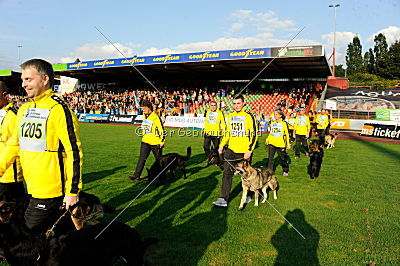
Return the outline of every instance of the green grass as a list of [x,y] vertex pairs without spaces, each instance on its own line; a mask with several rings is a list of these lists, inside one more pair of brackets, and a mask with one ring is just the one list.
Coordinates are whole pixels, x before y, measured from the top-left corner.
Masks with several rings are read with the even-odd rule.
[[[196,265],[246,264],[267,265],[278,263],[297,265],[307,265],[319,263],[325,265],[380,263],[385,264],[398,264],[400,251],[399,222],[399,171],[400,145],[338,140],[335,148],[326,151],[320,177],[312,181],[307,175],[308,158],[303,157],[290,163],[290,177],[282,177],[282,169],[279,165],[276,171],[280,185],[277,201],[271,199],[271,203],[305,236],[305,240],[270,206],[266,204],[255,207],[252,202],[242,211],[237,210],[241,194],[240,177],[234,177],[230,203],[227,209],[213,207],[212,202],[220,196],[222,172],[215,166],[203,168],[204,160],[202,138],[190,136],[178,137],[177,129],[171,129],[164,151],[184,154],[188,145],[192,147],[192,156],[187,163],[188,179],[183,181],[178,170],[179,179],[160,187],[151,187],[124,212],[118,220],[134,227],[145,237],[158,237],[159,243],[149,248],[145,257],[151,265]],[[132,173],[139,155],[140,139],[134,133],[137,127],[108,125],[81,124],[81,135],[84,151],[84,163],[83,172],[84,190],[97,195],[104,202],[114,206],[120,211],[147,185],[145,181],[133,183],[125,177]],[[253,165],[265,165],[267,154],[264,148],[265,136],[261,136],[254,154]],[[145,166],[150,166],[154,160],[151,154]],[[294,153],[292,149],[288,154],[294,159]],[[110,220],[113,216],[107,216],[104,220]]]
[[[215,165],[203,169],[205,161],[202,145],[202,138],[190,136],[178,137],[177,129],[171,129],[163,154],[175,151],[185,155],[187,145],[192,147],[192,156],[187,163],[188,179],[183,181],[178,170],[178,179],[163,186],[149,188],[117,219],[137,229],[143,237],[158,237],[159,243],[149,248],[146,254],[146,259],[150,265],[270,265],[277,263],[292,265],[357,265],[375,262],[381,264],[399,264],[400,245],[399,216],[399,171],[400,145],[337,140],[335,148],[326,151],[320,177],[312,181],[307,175],[308,158],[304,156],[295,161],[293,150],[289,151],[291,160],[289,177],[283,177],[281,165],[276,171],[280,185],[278,200],[273,200],[271,192],[270,203],[291,222],[306,239],[302,238],[271,206],[265,203],[256,208],[251,201],[242,212],[237,210],[241,195],[240,177],[234,176],[230,203],[227,209],[213,207],[212,202],[220,196],[222,173]],[[134,133],[137,127],[109,125],[81,124],[81,136],[84,152],[83,178],[85,191],[98,195],[103,202],[122,210],[146,185],[145,181],[134,183],[126,178],[133,172],[139,155],[140,139]],[[259,166],[266,163],[267,153],[264,148],[265,135],[258,139],[258,147],[254,153],[253,164]],[[145,164],[149,167],[154,161],[152,154]],[[103,220],[110,221],[114,215],[107,215]],[[200,131],[187,131],[195,134]]]

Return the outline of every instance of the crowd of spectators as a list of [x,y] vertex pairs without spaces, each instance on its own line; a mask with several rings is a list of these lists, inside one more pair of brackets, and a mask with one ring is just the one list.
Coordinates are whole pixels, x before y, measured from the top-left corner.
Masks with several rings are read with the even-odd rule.
[[[228,85],[221,87],[183,88],[172,89],[170,88],[162,88],[157,91],[153,88],[149,89],[134,89],[124,88],[89,90],[79,90],[62,96],[69,104],[72,110],[76,113],[120,114],[121,115],[141,115],[141,110],[138,105],[143,99],[147,99],[154,103],[155,107],[159,115],[170,115],[175,116],[198,112],[201,106],[206,105],[212,100],[216,100],[220,109],[228,111],[228,107],[234,96],[241,89]],[[319,98],[321,89],[321,84],[286,84],[277,86],[272,89],[246,89],[243,93],[247,95],[255,94],[260,95],[270,94],[275,96],[280,95],[282,99],[277,105],[285,109],[295,109],[301,106],[308,106],[311,99],[315,97]],[[12,100],[17,107],[27,100],[26,96],[22,96],[12,95]],[[262,106],[258,106],[254,112],[261,115],[263,112]]]

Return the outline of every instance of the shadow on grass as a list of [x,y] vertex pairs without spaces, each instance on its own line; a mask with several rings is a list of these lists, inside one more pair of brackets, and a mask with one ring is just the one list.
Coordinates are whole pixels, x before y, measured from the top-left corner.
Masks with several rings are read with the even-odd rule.
[[[396,159],[400,158],[400,153],[395,151],[391,149],[389,149],[385,147],[379,143],[373,142],[360,141],[361,144],[368,146],[376,150],[377,151],[382,153],[383,155],[392,157],[392,158]],[[356,139],[355,137],[354,139]]]
[[88,173],[87,174],[83,174],[83,176],[82,178],[84,183],[86,184],[97,181],[113,174],[117,172],[122,169],[126,168],[128,166],[120,166],[118,167],[114,167],[116,168],[101,171]]
[[[226,208],[222,208],[212,207],[211,201],[209,200],[211,192],[216,188],[220,172],[217,171],[204,178],[198,178],[173,189],[173,190],[164,190],[157,194],[156,197],[163,198],[163,202],[152,211],[136,228],[140,232],[148,232],[151,236],[159,238],[159,243],[147,251],[147,259],[150,264],[163,265],[197,265],[209,245],[223,236],[227,230]],[[136,212],[149,211],[156,203],[152,199],[136,207],[132,214]]]
[[287,222],[278,229],[271,239],[272,244],[278,252],[274,265],[320,265],[318,259],[317,252],[319,241],[319,233],[305,220],[305,216],[302,210],[296,209],[288,212],[285,217],[305,238],[304,240]]

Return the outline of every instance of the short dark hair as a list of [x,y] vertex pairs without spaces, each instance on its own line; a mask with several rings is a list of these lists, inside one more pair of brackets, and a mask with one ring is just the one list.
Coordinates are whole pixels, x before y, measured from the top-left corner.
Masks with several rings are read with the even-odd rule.
[[8,92],[8,88],[5,82],[1,81],[0,82],[0,93],[6,92],[7,94]]
[[235,100],[240,100],[238,99],[242,100],[243,103],[245,100],[243,95],[241,94],[239,94],[235,96],[234,99]]
[[145,99],[144,99],[141,104],[142,107],[148,107],[152,112],[153,110],[153,105],[149,100]]
[[19,66],[23,69],[30,67],[33,67],[40,73],[48,76],[49,78],[50,87],[52,87],[54,83],[54,73],[52,65],[48,62],[42,59],[30,59]]

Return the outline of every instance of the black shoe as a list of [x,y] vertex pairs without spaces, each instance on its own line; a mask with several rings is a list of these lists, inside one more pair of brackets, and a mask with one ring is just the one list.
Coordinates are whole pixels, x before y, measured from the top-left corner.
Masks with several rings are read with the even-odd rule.
[[129,178],[129,179],[133,181],[140,181],[141,179],[133,175],[131,175],[127,177]]

